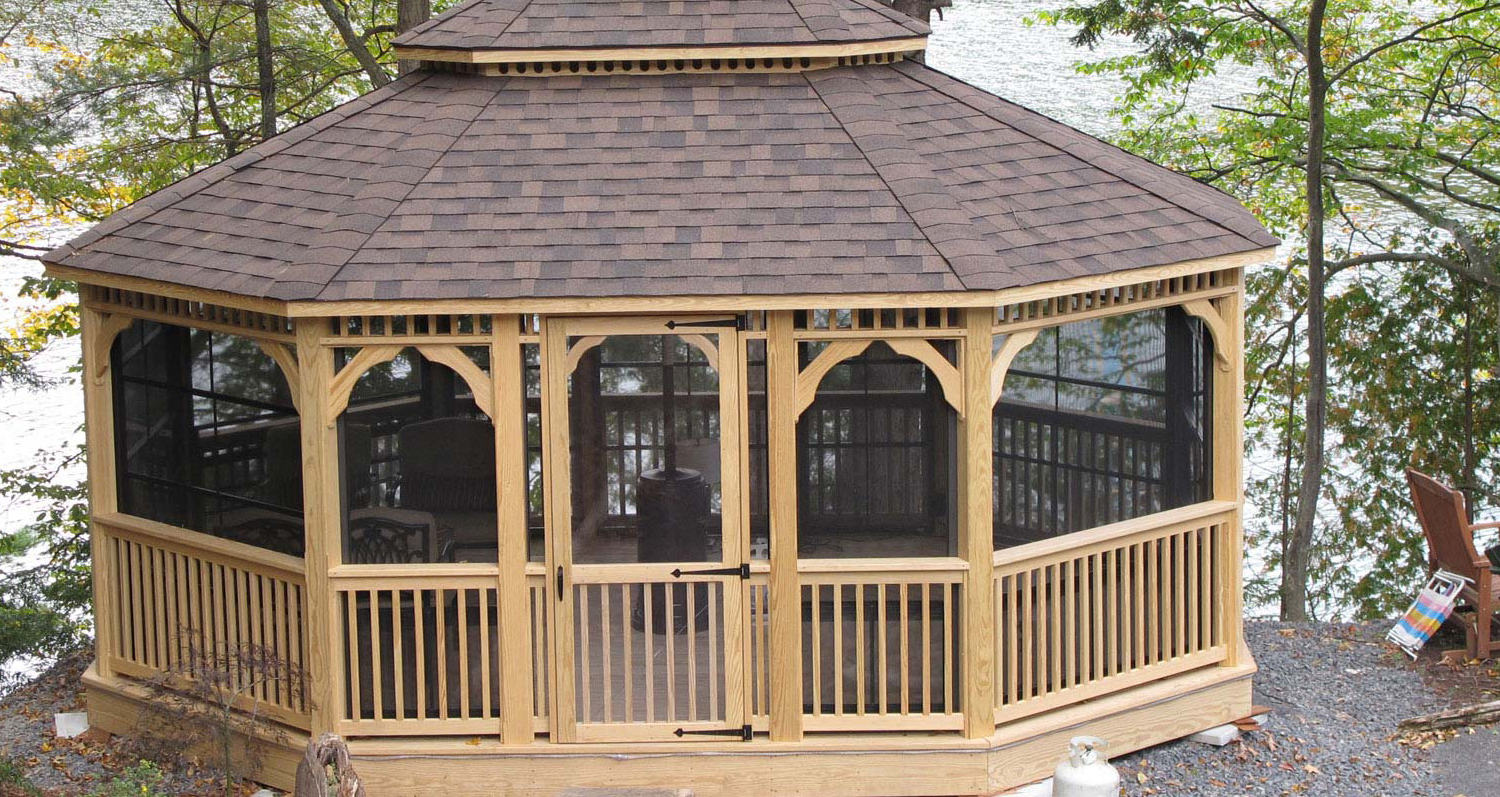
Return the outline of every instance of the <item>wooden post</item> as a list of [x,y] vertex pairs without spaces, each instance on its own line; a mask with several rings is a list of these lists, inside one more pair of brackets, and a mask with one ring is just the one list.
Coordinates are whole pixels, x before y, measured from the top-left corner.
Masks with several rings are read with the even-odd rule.
[[1228,370],[1213,365],[1213,436],[1211,452],[1213,463],[1213,496],[1214,500],[1233,501],[1237,505],[1226,541],[1227,549],[1220,552],[1220,601],[1227,654],[1224,664],[1232,667],[1241,663],[1242,615],[1243,497],[1243,336],[1243,270],[1225,271],[1226,280],[1234,284],[1236,291],[1215,301],[1215,305],[1228,334],[1216,344],[1223,346],[1229,365]]
[[964,735],[969,738],[983,738],[995,733],[995,611],[993,593],[992,423],[991,376],[994,309],[986,307],[965,309],[965,337],[963,343],[964,395],[960,442],[962,458],[959,487],[959,504],[962,508],[959,553],[968,563],[963,600],[962,667]]
[[796,400],[798,369],[797,344],[793,336],[793,319],[791,311],[772,311],[767,318],[768,480],[770,527],[770,558],[769,591],[770,624],[768,649],[773,652],[770,658],[769,688],[770,736],[773,741],[800,741],[803,736],[802,724],[801,599],[797,547],[797,485]]
[[[84,365],[85,423],[90,509],[91,516],[117,511],[117,481],[110,349],[121,325],[108,323],[106,315],[84,306],[80,311],[82,352]],[[92,565],[93,613],[95,624],[96,671],[102,677],[113,676],[113,655],[118,648],[117,607],[113,605],[116,586],[113,550],[101,537],[104,532],[100,525],[91,522],[90,551]]]
[[338,719],[343,716],[340,657],[329,652],[345,650],[339,630],[338,607],[328,573],[341,559],[340,539],[342,530],[337,419],[330,414],[329,387],[334,372],[333,350],[320,344],[327,321],[321,318],[302,318],[295,322],[296,352],[299,370],[301,449],[305,522],[305,624],[308,653],[305,664],[308,676],[306,697],[310,708],[310,734],[314,739],[324,733],[336,732]]
[[533,741],[532,714],[533,685],[530,595],[526,580],[528,548],[524,380],[519,315],[495,315],[492,320],[491,375],[496,443],[499,573],[497,595],[500,648],[501,740],[503,744],[525,744]]

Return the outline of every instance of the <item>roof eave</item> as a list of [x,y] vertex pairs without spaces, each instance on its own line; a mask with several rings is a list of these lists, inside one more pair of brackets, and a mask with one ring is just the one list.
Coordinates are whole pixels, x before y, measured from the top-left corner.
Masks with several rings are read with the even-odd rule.
[[469,49],[397,45],[394,49],[399,59],[457,63],[514,63],[717,59],[806,58],[827,58],[921,51],[927,48],[927,35],[830,43],[725,44],[721,45],[646,47],[585,47],[558,49],[525,48]]

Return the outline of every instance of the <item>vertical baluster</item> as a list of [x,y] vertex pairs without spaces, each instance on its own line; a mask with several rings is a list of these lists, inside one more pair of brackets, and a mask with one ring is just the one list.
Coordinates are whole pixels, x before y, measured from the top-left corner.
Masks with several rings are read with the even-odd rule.
[[1101,677],[1108,677],[1118,673],[1118,643],[1121,630],[1117,589],[1118,581],[1117,573],[1119,549],[1109,549],[1103,553],[1105,602],[1103,610],[1107,623],[1105,638],[1105,656],[1103,666],[1100,671]]
[[718,630],[719,618],[719,595],[724,586],[720,581],[708,586],[707,595],[709,601],[708,612],[708,630],[709,714],[710,719],[722,718],[723,714],[719,709],[719,684],[721,679],[728,675],[720,670],[719,661],[719,651],[721,644]]
[[493,711],[495,698],[493,694],[491,678],[491,638],[489,618],[489,600],[490,588],[477,589],[480,634],[479,647],[481,687],[481,715],[488,718],[496,715]]
[[1145,581],[1142,588],[1145,592],[1146,604],[1146,633],[1147,645],[1142,658],[1142,665],[1154,664],[1158,659],[1160,648],[1158,594],[1159,596],[1158,568],[1159,552],[1158,541],[1153,540],[1142,543],[1145,562]]
[[1170,582],[1174,606],[1174,650],[1176,656],[1183,656],[1187,651],[1188,606],[1189,601],[1188,580],[1185,576],[1188,561],[1187,554],[1187,543],[1191,530],[1171,536],[1174,557],[1175,561],[1172,578]]
[[595,721],[592,710],[592,698],[595,687],[592,671],[593,648],[591,642],[590,597],[591,584],[578,584],[575,588],[577,623],[577,648],[575,654],[580,674],[578,692],[580,704],[578,722],[591,723]]
[[379,605],[381,599],[379,590],[368,590],[366,593],[369,605],[371,652],[370,658],[371,680],[371,697],[373,709],[373,718],[379,720],[384,718],[384,697],[383,660],[384,648]]
[[624,692],[624,721],[633,723],[635,714],[634,707],[634,663],[632,655],[633,631],[631,625],[632,605],[629,584],[620,584],[622,624],[621,629],[623,640]]
[[833,592],[832,614],[833,650],[833,712],[836,717],[844,714],[844,659],[842,619],[843,585],[836,583],[831,585]]
[[1185,588],[1186,632],[1184,653],[1195,652],[1201,648],[1198,633],[1199,610],[1198,565],[1198,529],[1190,529],[1183,536],[1185,548]]
[[1022,636],[1021,679],[1021,700],[1029,699],[1035,693],[1036,669],[1037,658],[1035,649],[1034,632],[1039,614],[1034,611],[1033,602],[1039,595],[1035,592],[1033,575],[1036,571],[1028,569],[1019,574],[1021,581],[1021,604],[1020,627]]
[[439,718],[445,720],[450,717],[450,704],[448,696],[449,675],[448,660],[450,645],[448,627],[448,594],[450,590],[440,588],[434,590],[435,604],[436,643],[435,648],[437,656],[437,693]]
[[686,643],[688,655],[687,689],[689,722],[699,719],[697,697],[698,693],[697,666],[696,594],[699,588],[697,584],[683,584],[686,597],[687,616]]
[[930,592],[932,584],[925,582],[921,584],[922,640],[922,712],[925,716],[931,713],[932,682]]
[[[943,690],[943,712],[949,714],[956,713],[953,701],[954,661],[957,651],[953,643],[953,610],[958,584],[954,582],[941,587],[941,598],[943,618],[942,643]],[[994,586],[998,591],[998,580]],[[996,606],[1000,605],[997,601]]]
[[455,589],[456,596],[458,648],[457,681],[456,686],[459,690],[459,716],[464,719],[472,718],[471,695],[471,663],[469,659],[469,645],[468,634],[469,620],[468,597],[469,590],[465,588]]
[[646,722],[654,722],[656,716],[655,695],[654,632],[655,620],[653,609],[653,600],[654,584],[641,584],[641,590],[645,622],[643,638],[644,643]]
[[911,623],[908,584],[903,582],[899,584],[899,600],[898,619],[900,631],[900,677],[901,713],[905,715],[910,713],[910,694],[911,690],[910,671],[910,631]]
[[361,711],[361,658],[358,648],[359,629],[356,617],[356,593],[344,591],[335,594],[344,601],[345,617],[345,630],[347,654],[346,680],[349,690],[349,702],[345,715],[349,719],[363,719]]
[[1065,613],[1064,624],[1064,642],[1065,654],[1064,687],[1071,688],[1079,682],[1082,665],[1082,648],[1087,635],[1085,629],[1081,627],[1080,616],[1083,603],[1082,586],[1083,577],[1079,570],[1082,561],[1070,558],[1063,563],[1065,573],[1063,587]]
[[[811,626],[810,630],[811,640],[810,644],[812,713],[816,716],[822,714],[822,673],[825,663],[822,656],[820,631],[821,619],[820,584],[815,583],[808,586],[811,603]],[[834,318],[830,313],[830,319]]]
[[397,720],[406,719],[405,708],[406,682],[405,678],[404,631],[402,619],[402,604],[406,590],[391,589],[390,614],[390,630],[392,642],[392,676],[394,715]]
[[1049,656],[1050,676],[1046,689],[1048,693],[1059,691],[1062,687],[1062,648],[1063,644],[1062,631],[1062,567],[1059,563],[1046,567],[1049,594],[1048,599]]
[[1199,593],[1196,597],[1196,601],[1200,607],[1199,643],[1202,648],[1206,649],[1214,645],[1212,634],[1212,577],[1211,543],[1214,527],[1200,530],[1199,559],[1198,570],[1200,574],[1199,583]]
[[883,582],[876,584],[877,608],[878,667],[877,674],[877,683],[879,703],[878,713],[883,715],[889,712],[888,691],[889,671],[887,663],[888,639],[886,598],[885,594],[886,586]]
[[613,692],[612,688],[613,674],[612,648],[613,644],[613,621],[610,597],[610,584],[600,584],[598,590],[600,599],[601,651],[603,721],[607,723],[614,721],[613,712]]
[[663,608],[663,618],[666,625],[665,642],[665,677],[666,719],[670,721],[678,721],[677,706],[676,653],[675,647],[676,627],[676,608],[679,602],[675,584],[667,584],[665,592],[665,604]]
[[413,639],[415,674],[415,716],[418,721],[427,720],[429,682],[427,677],[426,664],[428,649],[426,635],[426,609],[428,596],[431,591],[426,589],[413,589]]
[[856,677],[855,690],[856,712],[860,716],[866,714],[867,692],[866,673],[868,666],[868,657],[866,647],[864,610],[866,585],[856,583],[853,587],[855,598],[855,655]]

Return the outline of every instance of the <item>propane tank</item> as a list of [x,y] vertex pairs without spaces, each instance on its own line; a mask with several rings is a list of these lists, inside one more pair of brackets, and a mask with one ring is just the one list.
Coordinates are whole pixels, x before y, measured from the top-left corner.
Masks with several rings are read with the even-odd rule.
[[1101,751],[1107,747],[1107,742],[1101,738],[1086,736],[1078,736],[1070,739],[1069,754],[1057,767],[1054,774],[1053,797],[1120,797],[1120,777],[1114,767],[1109,764]]

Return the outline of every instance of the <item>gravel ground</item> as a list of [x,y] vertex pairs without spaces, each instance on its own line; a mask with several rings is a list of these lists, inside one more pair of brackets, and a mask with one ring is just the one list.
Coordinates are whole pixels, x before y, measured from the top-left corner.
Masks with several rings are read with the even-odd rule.
[[[1492,762],[1500,761],[1500,732],[1494,727],[1409,739],[1396,736],[1398,721],[1442,708],[1490,699],[1500,684],[1500,669],[1470,668],[1451,670],[1434,663],[1435,655],[1415,664],[1380,641],[1387,623],[1361,626],[1251,622],[1246,626],[1248,642],[1261,669],[1255,679],[1256,703],[1272,708],[1266,727],[1222,748],[1181,741],[1123,756],[1114,762],[1122,774],[1125,795],[1184,795],[1208,797],[1250,797],[1292,795],[1316,797],[1500,797],[1500,770]],[[136,758],[123,740],[57,740],[52,733],[52,713],[82,709],[78,678],[87,663],[87,652],[68,655],[33,682],[0,696],[0,755],[21,765],[30,779],[52,797],[86,795]],[[161,790],[168,795],[214,794],[213,785],[198,774],[178,768]]]
[[[65,654],[57,663],[30,682],[0,695],[0,756],[18,765],[32,784],[45,792],[48,797],[70,797],[92,794],[122,770],[140,761],[127,741],[117,737],[102,743],[90,734],[73,739],[57,739],[54,734],[54,713],[84,710],[79,678],[93,656],[90,649]],[[219,793],[215,783],[198,772],[167,768],[170,774],[157,790],[161,793],[175,795],[206,795]]]
[[[1446,778],[1450,767],[1435,764],[1446,741],[1437,737],[1401,739],[1396,736],[1398,721],[1447,707],[1449,701],[1425,684],[1418,666],[1380,641],[1389,625],[1385,623],[1361,626],[1248,622],[1246,636],[1260,669],[1255,679],[1256,703],[1273,709],[1264,728],[1222,748],[1180,740],[1116,759],[1128,795],[1209,795],[1220,797],[1264,795],[1457,797],[1497,797],[1498,791],[1462,791],[1466,784]],[[1495,745],[1499,739],[1491,729],[1478,729],[1460,742],[1461,747]],[[1490,748],[1489,758],[1500,756],[1500,749]]]

